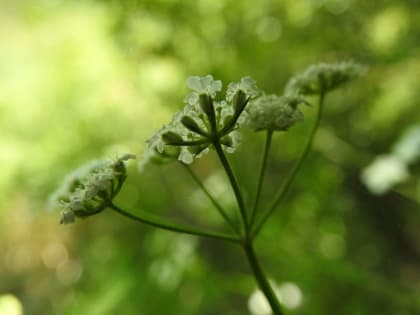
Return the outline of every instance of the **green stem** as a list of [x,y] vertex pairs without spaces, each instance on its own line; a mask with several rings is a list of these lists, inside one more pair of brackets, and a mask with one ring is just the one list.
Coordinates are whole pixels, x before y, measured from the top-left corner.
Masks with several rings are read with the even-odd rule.
[[158,228],[175,232],[193,235],[210,238],[233,242],[237,243],[240,241],[237,237],[230,235],[217,232],[209,232],[200,230],[193,227],[187,226],[172,222],[169,222],[163,219],[142,211],[140,217],[124,210],[112,203],[109,203],[109,208],[122,215],[133,220]]
[[281,306],[276,296],[274,291],[269,282],[260,265],[254,250],[253,245],[251,241],[243,243],[243,247],[245,252],[251,268],[255,278],[261,291],[262,291],[266,298],[273,312],[273,315],[282,315],[283,313]]
[[308,139],[302,152],[297,162],[285,182],[281,187],[277,193],[271,205],[268,210],[264,214],[261,219],[256,226],[253,232],[253,236],[257,236],[257,235],[266,221],[273,212],[284,197],[294,180],[303,163],[311,149],[314,137],[318,128],[320,121],[322,112],[325,93],[321,93],[319,97],[319,103],[314,125],[313,126]]
[[213,144],[224,169],[228,177],[234,193],[239,208],[242,221],[242,225],[245,235],[249,230],[248,221],[245,204],[237,181],[235,177],[231,167],[225,155],[220,143],[217,139]]
[[206,139],[199,139],[201,140],[187,141],[173,141],[166,143],[166,145],[175,146],[187,146],[198,145],[207,144],[210,142]]
[[208,190],[204,185],[200,179],[191,168],[191,167],[183,163],[180,163],[184,166],[195,182],[212,203],[219,213],[230,226],[235,233],[238,233],[236,225],[223,208],[217,201],[210,193]]
[[252,209],[250,222],[251,226],[254,222],[255,217],[258,206],[263,185],[265,175],[266,165],[267,167],[268,154],[270,149],[273,132],[272,130],[268,130],[267,129],[265,146],[260,168],[259,177],[254,204]]

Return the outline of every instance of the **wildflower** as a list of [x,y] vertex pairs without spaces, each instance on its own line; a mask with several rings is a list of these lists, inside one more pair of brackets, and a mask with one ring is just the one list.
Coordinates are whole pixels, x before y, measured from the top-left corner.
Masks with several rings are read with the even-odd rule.
[[247,109],[248,115],[248,126],[255,131],[265,130],[278,131],[286,131],[297,122],[303,121],[303,113],[297,109],[298,105],[302,103],[307,103],[306,100],[301,97],[286,96],[268,95],[260,97],[251,102]]
[[100,160],[92,162],[79,168],[71,173],[65,180],[61,187],[51,196],[50,201],[55,206],[60,205],[62,208],[60,223],[65,224],[74,222],[77,217],[81,218],[91,216],[104,210],[119,192],[126,178],[126,169],[125,162],[136,157],[131,154],[126,154],[113,161],[104,161]]
[[333,90],[354,79],[363,75],[366,71],[366,67],[353,62],[340,62],[338,63],[322,63],[308,67],[306,70],[290,79],[286,87],[286,94],[291,95],[301,94],[308,95],[324,93]]
[[144,159],[140,162],[140,168],[150,161],[166,161],[177,159],[186,164],[192,163],[194,158],[198,158],[207,153],[214,142],[218,140],[227,152],[234,152],[239,143],[239,136],[236,130],[244,120],[245,115],[244,110],[249,100],[257,96],[259,91],[254,80],[249,77],[242,78],[240,82],[230,83],[226,93],[226,100],[216,101],[216,94],[222,90],[222,82],[214,79],[210,74],[204,77],[195,76],[188,78],[187,85],[192,91],[185,99],[185,108],[174,115],[171,122],[160,129],[147,141],[148,148],[144,155]]

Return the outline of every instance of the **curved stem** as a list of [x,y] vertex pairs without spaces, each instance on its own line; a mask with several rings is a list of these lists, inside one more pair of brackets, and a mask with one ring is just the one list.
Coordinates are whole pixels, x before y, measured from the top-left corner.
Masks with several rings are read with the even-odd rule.
[[273,132],[272,130],[268,130],[267,129],[265,146],[260,168],[259,177],[254,204],[252,209],[250,221],[251,227],[254,222],[255,217],[258,206],[263,185],[265,175],[266,165],[267,167],[268,154],[270,149]]
[[230,226],[235,233],[238,233],[236,225],[223,208],[217,201],[210,193],[208,190],[204,185],[200,179],[191,168],[190,166],[183,163],[180,163],[184,166],[195,182],[212,203],[219,213]]
[[268,218],[274,211],[278,205],[282,200],[286,194],[296,176],[309,152],[312,146],[313,140],[319,125],[323,108],[323,105],[325,93],[321,93],[319,97],[319,103],[314,125],[313,126],[308,139],[302,152],[298,160],[285,182],[277,193],[270,207],[264,214],[254,229],[253,236],[257,235]]
[[140,217],[124,210],[112,203],[109,203],[109,208],[122,215],[133,220],[158,228],[175,232],[216,239],[238,243],[240,240],[236,237],[231,235],[215,232],[209,232],[200,230],[193,227],[187,226],[172,222],[169,222],[148,213],[142,212]]
[[228,177],[234,193],[239,208],[242,221],[242,227],[245,234],[249,231],[248,221],[245,204],[237,181],[222,148],[220,143],[217,139],[213,144],[224,169]]
[[255,278],[261,291],[262,291],[266,298],[273,312],[273,315],[282,315],[283,313],[281,306],[274,291],[269,282],[260,265],[254,250],[253,245],[251,241],[244,243],[243,247]]

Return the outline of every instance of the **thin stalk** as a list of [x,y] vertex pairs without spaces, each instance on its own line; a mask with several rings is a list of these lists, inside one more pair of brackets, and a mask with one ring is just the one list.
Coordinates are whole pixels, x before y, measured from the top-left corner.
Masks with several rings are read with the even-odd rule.
[[249,229],[248,221],[245,204],[237,181],[235,177],[229,162],[226,157],[219,141],[217,139],[213,144],[224,169],[228,177],[236,199],[240,212],[242,223],[242,227],[245,233],[248,233]]
[[207,144],[210,142],[206,139],[199,139],[201,140],[185,141],[173,141],[166,143],[166,145],[175,146],[187,146],[198,145]]
[[263,156],[261,162],[259,177],[254,204],[252,208],[251,216],[250,220],[251,228],[255,218],[256,213],[259,203],[263,185],[265,174],[269,152],[270,149],[273,132],[272,130],[267,130]]
[[284,314],[282,310],[281,306],[274,291],[269,282],[260,265],[257,257],[254,250],[253,245],[251,241],[244,243],[243,247],[255,278],[261,291],[262,291],[271,307],[273,315],[280,315]]
[[319,102],[314,125],[313,126],[304,148],[299,158],[291,172],[285,182],[281,187],[274,198],[272,204],[264,214],[261,219],[255,227],[253,234],[254,238],[257,235],[266,221],[276,208],[285,196],[287,192],[294,180],[303,163],[311,149],[314,137],[318,128],[320,121],[322,113],[325,93],[321,93],[319,97]]
[[131,219],[154,227],[179,233],[194,235],[209,238],[222,240],[237,243],[240,241],[237,237],[227,234],[216,232],[212,232],[204,231],[188,226],[172,222],[169,222],[145,212],[141,212],[141,216],[138,216],[124,210],[112,203],[109,203],[108,207],[121,215]]
[[235,233],[238,233],[237,227],[233,221],[228,215],[224,209],[210,193],[206,187],[204,185],[200,179],[191,168],[191,167],[183,163],[181,163],[185,168],[187,171],[191,176],[195,182],[212,203],[219,213],[230,226]]

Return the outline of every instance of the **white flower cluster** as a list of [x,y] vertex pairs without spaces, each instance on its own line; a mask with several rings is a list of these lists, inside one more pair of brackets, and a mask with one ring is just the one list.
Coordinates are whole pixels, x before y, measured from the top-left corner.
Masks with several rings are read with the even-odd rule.
[[256,84],[256,81],[250,77],[244,77],[243,79],[242,77],[240,82],[233,82],[228,85],[228,88],[226,94],[226,98],[228,101],[232,101],[234,97],[240,89],[241,90],[252,99],[260,94],[260,92]]
[[234,152],[240,141],[239,133],[236,129],[244,122],[246,114],[244,110],[249,100],[257,96],[259,91],[254,80],[249,77],[242,78],[240,82],[229,84],[225,100],[219,101],[215,99],[218,92],[222,91],[222,81],[213,79],[211,75],[203,77],[194,76],[187,79],[187,85],[192,91],[185,99],[185,106],[183,110],[175,114],[171,122],[160,129],[147,141],[148,147],[140,164],[140,170],[150,161],[161,162],[177,159],[186,164],[192,163],[194,159],[200,157],[208,152],[210,147],[215,141],[219,141],[223,148],[230,153]]
[[222,88],[222,82],[219,80],[214,80],[210,74],[204,77],[192,76],[188,78],[186,83],[189,88],[194,91],[185,97],[185,102],[194,106],[198,101],[200,94],[207,94],[214,98],[218,92],[220,92]]
[[278,131],[286,131],[297,122],[303,121],[303,114],[298,109],[298,105],[302,103],[307,104],[306,100],[301,97],[269,95],[265,95],[253,100],[247,108],[248,116],[248,126],[255,131],[265,130]]
[[136,157],[131,154],[127,154],[113,161],[104,161],[102,160],[94,161],[77,169],[69,174],[59,189],[50,196],[50,204],[55,207],[59,204],[62,208],[61,217],[61,223],[66,224],[74,222],[77,217],[86,217],[100,212],[105,209],[108,204],[118,193],[122,185],[126,178],[126,170],[125,161]]
[[366,67],[356,63],[348,61],[350,62],[326,63],[322,63],[308,67],[305,71],[291,78],[286,87],[286,94],[291,95],[302,94],[307,95],[324,93],[333,90],[355,78],[362,76],[366,71]]

